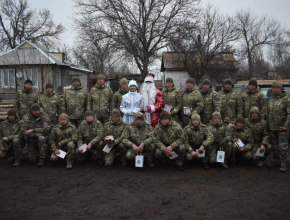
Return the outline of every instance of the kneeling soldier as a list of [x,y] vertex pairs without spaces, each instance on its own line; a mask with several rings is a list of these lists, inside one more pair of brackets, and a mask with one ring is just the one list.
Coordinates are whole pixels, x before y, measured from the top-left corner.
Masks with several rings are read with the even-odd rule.
[[69,120],[68,115],[63,113],[59,117],[59,124],[53,127],[53,128],[50,135],[49,140],[50,145],[53,152],[52,152],[50,160],[54,161],[58,159],[57,155],[60,154],[59,148],[60,149],[66,151],[67,151],[66,158],[67,156],[67,169],[72,169],[72,167],[75,151],[75,144],[77,141],[78,136],[77,131],[75,125],[71,124]]
[[184,135],[184,134],[180,125],[175,121],[173,121],[169,114],[167,112],[163,111],[160,115],[160,119],[158,124],[157,125],[154,130],[153,133],[154,142],[157,148],[156,150],[155,157],[161,160],[162,160],[163,164],[166,164],[168,158],[172,156],[172,151],[174,151],[178,156],[175,161],[178,170],[183,171],[183,160],[185,152],[185,148],[183,144],[185,140]]
[[210,122],[209,129],[212,133],[214,137],[214,141],[210,148],[210,152],[209,161],[212,164],[216,162],[217,158],[217,152],[221,147],[225,154],[224,163],[221,164],[223,168],[227,169],[228,167],[226,163],[228,160],[231,152],[232,146],[231,140],[229,136],[229,131],[228,126],[224,123],[223,123],[221,115],[219,112],[214,112],[212,116],[212,121]]
[[[103,165],[103,153],[102,149],[103,141],[102,143],[103,135],[103,126],[101,122],[96,119],[95,118],[94,113],[91,111],[86,111],[85,116],[85,120],[79,125],[78,132],[78,143],[77,141],[78,148],[80,148],[83,144],[87,144],[87,146],[86,150],[84,153],[84,155],[87,162],[93,155],[100,159],[99,162],[100,165]],[[83,150],[79,149],[78,150],[78,151],[81,155],[83,152]]]
[[8,115],[6,120],[0,124],[0,159],[6,158],[14,154],[15,161],[16,162],[12,165],[16,167],[20,165],[22,157],[21,152],[22,146],[24,143],[21,133],[19,119],[16,114],[16,111],[12,110],[8,110]]
[[39,159],[37,166],[40,167],[44,166],[45,162],[45,159],[47,151],[47,145],[46,143],[50,127],[50,120],[48,116],[41,109],[39,105],[39,104],[34,103],[31,107],[30,111],[25,115],[24,115],[23,119],[21,123],[21,131],[26,138],[28,146],[29,158],[30,162],[35,162]]
[[153,159],[155,151],[155,146],[153,140],[152,134],[153,130],[150,124],[146,122],[143,113],[139,112],[135,114],[134,118],[134,122],[126,126],[126,127],[121,137],[122,141],[122,142],[129,150],[127,151],[126,158],[129,160],[134,160],[136,154],[141,153],[148,153],[147,158],[147,162],[149,167],[153,168],[154,166]]
[[213,135],[206,125],[202,124],[201,121],[200,116],[197,114],[193,114],[191,117],[191,123],[184,128],[185,137],[186,157],[188,160],[192,160],[197,157],[198,157],[197,152],[197,151],[201,154],[205,151],[205,156],[203,159],[203,163],[204,169],[209,170],[210,168],[208,164],[209,160],[210,150],[210,145],[213,143],[214,139]]
[[242,161],[243,160],[251,160],[253,156],[252,152],[254,140],[253,139],[252,131],[248,128],[246,128],[245,121],[246,120],[242,117],[240,116],[236,119],[235,124],[230,130],[230,140],[231,138],[233,143],[237,142],[239,138],[243,142],[244,146],[242,147],[238,147],[234,145],[232,148],[232,152],[230,162],[231,160],[231,166],[235,166],[237,156],[238,157],[240,157]]
[[112,166],[115,158],[116,157],[116,153],[118,150],[121,154],[121,159],[123,166],[127,165],[126,156],[127,150],[125,146],[122,142],[121,136],[127,124],[126,123],[122,121],[120,112],[117,108],[112,111],[111,117],[112,115],[111,120],[104,125],[104,139],[108,136],[113,136],[114,140],[107,143],[109,148],[112,148],[109,153],[105,154],[105,166]]
[[[250,117],[245,120],[246,124],[246,128],[247,126],[251,131],[253,135],[253,140],[254,140],[252,152],[254,160],[254,162],[257,162],[257,166],[261,168],[262,167],[265,160],[270,153],[271,149],[269,145],[269,134],[267,122],[264,119],[263,120],[258,107],[252,107],[250,110]],[[257,158],[256,153],[259,147],[261,153],[265,152],[263,157],[258,157]]]

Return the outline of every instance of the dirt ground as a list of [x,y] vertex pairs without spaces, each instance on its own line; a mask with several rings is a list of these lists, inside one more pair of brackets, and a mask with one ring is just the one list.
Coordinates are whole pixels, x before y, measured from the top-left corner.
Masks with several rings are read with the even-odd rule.
[[134,168],[133,164],[124,168],[118,160],[113,167],[100,167],[93,161],[85,163],[82,158],[78,158],[72,170],[65,170],[65,161],[59,161],[55,164],[47,163],[45,167],[39,168],[25,161],[21,167],[17,168],[12,167],[12,161],[6,160],[0,162],[0,219],[100,219],[223,219],[289,219],[290,213],[290,171],[286,173],[280,173],[277,168],[265,168],[260,169],[249,165],[240,165],[225,171],[217,165],[209,171],[205,171],[200,164],[196,162],[185,165],[185,171],[181,172],[176,169],[172,163],[166,167],[157,166],[153,169],[146,167],[142,169]]

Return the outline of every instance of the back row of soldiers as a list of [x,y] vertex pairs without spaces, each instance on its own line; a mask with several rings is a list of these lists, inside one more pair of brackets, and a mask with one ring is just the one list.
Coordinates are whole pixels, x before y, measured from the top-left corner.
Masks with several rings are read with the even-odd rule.
[[[100,164],[112,165],[117,149],[121,152],[122,164],[127,165],[127,159],[133,159],[138,152],[148,152],[147,161],[149,166],[154,167],[153,160],[154,154],[166,165],[166,159],[171,156],[172,150],[178,154],[176,164],[179,170],[183,170],[183,159],[192,160],[205,150],[206,154],[203,160],[204,168],[209,170],[209,163],[216,163],[216,151],[222,147],[226,154],[226,161],[230,158],[230,165],[234,166],[237,158],[256,161],[258,167],[262,167],[266,157],[273,150],[275,161],[272,165],[279,165],[282,172],[286,172],[289,159],[288,139],[289,134],[290,100],[278,81],[272,84],[273,97],[267,103],[255,80],[250,80],[247,90],[240,95],[233,90],[234,85],[231,80],[225,80],[222,90],[217,93],[213,88],[209,80],[204,80],[200,88],[198,88],[193,78],[186,80],[186,89],[181,93],[175,87],[172,78],[166,78],[166,86],[163,92],[164,104],[172,107],[170,112],[163,111],[158,124],[153,131],[152,127],[144,121],[144,115],[140,113],[135,114],[134,122],[128,125],[123,122],[119,110],[122,96],[128,92],[128,82],[125,78],[120,81],[121,86],[118,92],[113,95],[112,91],[105,83],[104,75],[98,75],[96,86],[91,89],[90,93],[83,89],[79,78],[74,78],[71,88],[65,91],[63,100],[55,94],[52,83],[46,84],[45,91],[40,97],[32,90],[32,81],[26,80],[23,90],[19,91],[15,100],[14,110],[8,112],[8,118],[0,126],[1,148],[0,157],[5,157],[12,151],[15,156],[15,166],[19,166],[21,161],[21,149],[26,140],[29,151],[29,159],[33,162],[38,160],[38,166],[43,166],[47,150],[48,141],[52,151],[51,160],[55,160],[60,149],[67,148],[67,169],[71,168],[75,152],[79,153],[78,148],[84,143],[88,144],[87,151],[83,154],[87,159],[94,155],[98,160]],[[108,135],[113,135],[116,140],[108,145],[113,149],[109,154],[104,155],[102,151]],[[242,148],[236,148],[233,144],[238,138],[246,145]],[[258,148],[266,154],[261,159],[255,156]],[[183,107],[190,108],[191,113],[183,114]],[[228,168],[227,163],[222,163],[222,167]],[[179,117],[182,124],[183,131],[179,124]]]

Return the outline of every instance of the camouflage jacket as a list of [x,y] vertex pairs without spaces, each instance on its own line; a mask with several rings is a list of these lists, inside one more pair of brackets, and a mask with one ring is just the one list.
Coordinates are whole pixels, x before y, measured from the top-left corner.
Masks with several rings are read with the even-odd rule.
[[233,89],[227,92],[224,88],[223,90],[219,91],[219,93],[221,101],[221,113],[223,122],[228,124],[230,123],[234,124],[235,120],[238,116],[242,116],[243,108],[242,101],[240,95],[236,92]]
[[194,87],[193,89],[189,90],[186,89],[182,94],[182,100],[181,117],[182,123],[186,125],[189,124],[190,120],[190,116],[188,116],[183,113],[183,109],[184,107],[188,107],[191,108],[192,115],[194,113],[201,114],[201,111],[202,113],[204,107],[203,98],[199,90],[198,91],[198,87]]
[[184,144],[185,139],[183,131],[180,125],[176,122],[172,120],[171,121],[166,127],[165,127],[160,124],[160,121],[154,129],[153,134],[153,139],[156,146],[159,149],[163,152],[165,152],[166,148],[166,147],[170,146],[174,149],[173,150],[183,144]]
[[245,118],[249,118],[250,108],[254,106],[258,107],[262,117],[266,116],[267,114],[267,105],[266,100],[264,96],[260,91],[260,89],[258,86],[257,89],[255,91],[251,91],[248,89],[241,94],[241,97],[243,105],[243,117]]
[[69,122],[67,122],[69,123],[65,126],[58,125],[54,126],[50,134],[49,139],[49,143],[51,147],[52,151],[59,149],[58,144],[59,143],[61,143],[62,146],[66,146],[68,143],[72,141],[76,143],[78,139],[78,135],[77,130],[75,126]]
[[125,146],[130,147],[134,144],[138,146],[142,143],[146,144],[144,145],[147,146],[154,142],[153,141],[152,133],[153,131],[152,127],[149,123],[145,122],[144,123],[142,126],[138,127],[136,126],[134,122],[128,125],[127,125],[121,137],[122,141],[122,142]]
[[[114,142],[116,146],[122,142],[122,138],[121,137],[123,132],[127,125],[127,124],[120,119],[120,121],[116,123],[114,123],[111,121],[107,122],[104,126],[104,139],[107,136],[112,135],[114,138]],[[104,141],[105,143],[105,140]]]
[[[113,98],[113,109],[117,109],[120,110],[120,106],[122,101],[122,96],[128,93],[128,91],[124,91],[121,89],[118,90],[118,91],[114,93]],[[123,114],[121,111],[121,116],[123,116]]]
[[5,146],[2,140],[3,137],[7,137],[9,142],[11,142],[16,138],[20,138],[22,137],[20,129],[20,121],[18,117],[14,120],[15,121],[9,122],[8,118],[0,124],[0,148]]
[[18,114],[19,118],[22,119],[23,117],[28,111],[32,105],[32,104],[37,103],[38,98],[38,94],[32,89],[33,90],[28,91],[24,88],[18,92],[15,99],[14,104],[14,109]]
[[54,122],[58,121],[58,116],[63,113],[65,113],[64,103],[61,97],[55,94],[54,90],[53,92],[49,94],[46,92],[45,92],[41,95],[40,96],[38,100],[38,103],[41,107],[44,113],[46,113],[52,122]]
[[[245,145],[244,147],[245,151],[248,151],[252,149],[253,147],[254,142],[253,135],[251,130],[245,126],[241,129],[237,129],[237,128],[238,127],[234,126],[230,129],[229,136],[227,136],[228,140],[228,141],[232,141],[234,139],[239,138]],[[233,147],[235,147],[234,145]]]
[[254,144],[265,145],[265,146],[269,145],[269,134],[267,122],[260,117],[258,120],[253,120],[249,118],[246,119],[246,127],[250,129],[252,133],[254,142]]
[[213,112],[221,112],[221,103],[219,95],[212,87],[209,90],[204,92],[202,89],[200,91],[202,95],[203,99],[204,106],[203,110],[201,114],[201,119],[203,124],[209,124],[211,120]]
[[91,97],[90,98],[90,104],[91,108],[94,112],[97,118],[108,118],[110,114],[110,113],[113,109],[113,93],[111,89],[106,85],[96,85],[91,89],[90,93]]
[[280,131],[285,127],[289,129],[290,127],[290,100],[285,91],[282,91],[282,94],[278,95],[273,95],[269,101],[268,102],[268,108],[269,112],[268,117],[269,130],[272,131]]
[[171,107],[171,115],[172,117],[176,117],[180,110],[181,109],[182,101],[181,93],[173,86],[174,87],[170,88],[165,87],[162,92],[163,96],[164,104],[164,106],[167,105]]
[[79,125],[78,132],[78,141],[77,143],[79,147],[85,143],[87,144],[91,143],[93,145],[98,144],[103,138],[103,133],[104,131],[102,123],[100,121],[96,120],[91,123],[89,123],[85,120]]
[[31,111],[27,111],[29,112],[25,115],[24,116],[21,122],[21,131],[24,137],[27,130],[33,129],[33,132],[28,135],[27,138],[35,138],[36,136],[36,134],[41,134],[44,136],[48,136],[50,127],[50,120],[48,116],[43,111],[38,118],[36,118],[33,116]]
[[66,112],[70,119],[83,119],[84,115],[86,111],[91,109],[89,103],[89,95],[86,90],[84,90],[81,86],[77,87],[71,86],[71,88],[67,89],[64,94],[64,101]]
[[229,130],[227,125],[222,122],[218,124],[214,124],[212,121],[208,127],[209,131],[210,130],[214,137],[214,143],[218,143],[222,141],[222,140],[228,136],[228,140],[230,139],[229,134]]
[[190,152],[198,148],[202,145],[206,148],[205,149],[209,148],[210,146],[214,141],[214,137],[209,128],[205,125],[201,124],[197,127],[194,127],[191,123],[184,128],[185,140],[185,146],[187,151]]

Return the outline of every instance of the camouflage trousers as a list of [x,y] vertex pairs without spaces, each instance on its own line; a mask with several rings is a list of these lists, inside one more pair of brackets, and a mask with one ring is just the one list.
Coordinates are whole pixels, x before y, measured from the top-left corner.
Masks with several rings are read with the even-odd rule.
[[264,162],[271,152],[272,150],[270,146],[269,145],[265,146],[265,152],[263,157],[260,157],[256,156],[256,153],[259,147],[260,149],[261,145],[262,144],[255,144],[252,150],[253,160],[254,163],[257,163],[258,161],[262,161]]
[[122,163],[126,163],[126,157],[127,149],[124,144],[120,143],[120,144],[113,147],[109,153],[105,153],[105,166],[112,166],[115,158],[116,157],[116,153],[119,152],[121,153],[121,157]]
[[280,159],[281,163],[281,165],[286,165],[286,167],[289,163],[289,148],[288,144],[289,138],[289,131],[271,131],[270,133],[270,137],[272,148],[273,153],[275,158]]
[[[70,165],[72,165],[74,160],[75,152],[75,145],[73,141],[69,142],[67,145],[63,146],[60,146],[62,147],[58,148],[68,153],[66,155],[67,160],[67,164]],[[54,151],[51,155],[50,160],[54,161],[58,160],[59,157],[55,154],[55,153]]]
[[[179,145],[181,146],[177,147],[173,150],[178,156],[179,157],[175,158],[175,162],[177,166],[181,166],[183,165],[183,161],[185,154],[185,146],[183,145]],[[160,150],[161,149],[156,149],[155,156],[157,159],[163,161],[167,161],[167,159],[170,159],[166,156],[167,155]]]
[[29,160],[31,162],[36,162],[37,160],[42,158],[43,160],[46,156],[47,150],[47,146],[46,139],[48,139],[44,136],[39,136],[41,137],[31,138],[27,139],[28,148]]
[[83,119],[70,119],[71,124],[75,125],[76,127],[77,128],[78,128],[80,124],[85,120]]
[[87,151],[83,153],[79,152],[79,151],[78,147],[76,150],[76,154],[83,156],[87,158],[93,157],[96,161],[96,159],[102,159],[103,161],[104,157],[103,147],[103,141],[100,141],[99,143],[92,145],[91,150]]
[[15,161],[19,161],[19,163],[22,159],[22,146],[24,145],[24,141],[18,138],[14,138],[13,141],[6,142],[5,140],[4,144],[5,150],[3,151],[0,150],[0,159],[3,159],[8,157],[12,155],[14,155]]
[[231,156],[230,161],[233,163],[235,163],[237,160],[238,157],[241,161],[249,161],[253,159],[253,156],[252,149],[247,151],[240,152],[237,147],[233,145],[231,153]]
[[[147,162],[149,163],[153,163],[155,150],[156,149],[154,144],[150,144],[149,146],[144,146],[143,151],[143,153],[147,153]],[[126,158],[131,161],[135,159],[136,154],[134,150],[132,149],[134,148],[130,148],[127,152],[126,154]]]
[[[205,149],[205,157],[195,157],[197,158],[196,159],[204,161],[202,162],[204,163],[209,163],[214,164],[216,161],[216,157],[217,149],[213,146],[211,146]],[[191,154],[191,152],[187,152],[185,156],[187,160],[191,161],[195,159]],[[196,152],[199,148],[201,146],[197,147],[195,146],[194,148],[192,145],[192,149]]]
[[208,155],[206,151],[205,156],[205,158],[203,160],[204,163],[209,163],[213,164],[217,162],[217,152],[221,150],[225,152],[225,157],[224,162],[226,163],[228,160],[231,153],[232,147],[232,143],[230,142],[228,142],[226,146],[221,146],[219,143],[215,142],[209,147],[208,151]]

